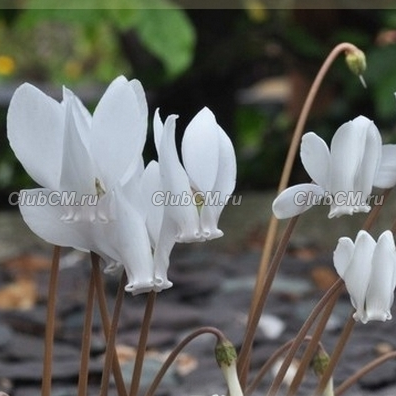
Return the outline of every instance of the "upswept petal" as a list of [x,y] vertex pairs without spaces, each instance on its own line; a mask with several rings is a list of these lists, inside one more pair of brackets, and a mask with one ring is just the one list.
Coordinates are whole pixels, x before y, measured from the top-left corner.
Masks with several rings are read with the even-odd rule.
[[153,121],[154,139],[156,150],[158,155],[159,155],[161,142],[163,134],[163,127],[164,127],[159,113],[159,109],[157,108],[155,112]]
[[97,106],[93,116],[92,125],[92,131],[91,152],[93,157],[100,172],[98,176],[105,185],[106,190],[110,190],[115,183],[128,171],[136,167],[143,150],[146,137],[147,127],[147,122],[146,113],[141,111],[142,105],[140,97],[142,94],[136,95],[133,86],[124,78],[118,77],[107,89]]
[[361,115],[353,120],[343,124],[336,132],[331,143],[331,172],[330,179],[331,193],[335,194],[339,192],[344,192],[346,193],[355,191],[355,180],[363,160],[365,151],[368,126],[371,121]]
[[65,87],[63,87],[63,99],[62,104],[66,109],[68,101],[72,101],[74,106],[74,116],[77,127],[80,132],[82,139],[88,150],[90,149],[90,137],[92,126],[92,116],[91,114],[81,101],[72,91]]
[[[188,177],[178,158],[175,141],[175,121],[178,116],[172,115],[167,118],[164,125],[163,136],[161,140],[159,155],[159,163],[164,193],[170,193],[173,198],[178,199],[187,195],[191,195],[191,190]],[[192,202],[188,204],[168,205],[166,208],[167,218],[177,224],[176,241],[185,242],[189,242],[202,240],[199,224],[199,217],[197,209]]]
[[300,154],[301,160],[304,167],[308,174],[314,182],[326,190],[330,188],[329,183],[331,161],[330,152],[328,147],[324,140],[314,133],[310,132],[303,135],[301,143]]
[[216,180],[219,167],[219,160],[220,148],[219,135],[220,131],[214,115],[206,106],[201,111],[196,114],[186,128],[182,141],[182,153],[183,163],[191,182],[192,187],[197,191],[203,192],[212,191]]
[[370,281],[366,295],[366,317],[364,323],[370,320],[376,320],[383,321],[390,320],[392,317],[390,310],[394,298],[396,263],[396,254],[394,238],[391,231],[385,231],[379,238],[373,256],[372,271]]
[[381,188],[393,188],[396,184],[396,145],[392,144],[387,144],[382,146],[382,151],[381,162],[376,174],[374,178],[374,186]]
[[80,200],[82,194],[96,195],[95,182],[95,176],[92,159],[83,141],[75,119],[74,104],[74,99],[72,96],[66,105],[66,110],[65,128],[63,144],[64,149],[62,161],[62,168],[59,186],[60,191],[73,191],[77,192],[77,199]]
[[59,182],[61,170],[61,165],[63,153],[63,137],[65,113],[64,109],[62,105],[46,95],[32,85],[25,83],[16,90],[11,100],[7,117],[7,123],[8,137],[11,146],[16,156],[30,176],[41,186],[55,190],[59,187]]
[[140,181],[140,187],[142,195],[142,200],[145,205],[146,221],[152,248],[156,249],[159,237],[164,214],[164,205],[161,203],[164,198],[159,168],[159,164],[155,161],[151,161],[145,169]]
[[[355,191],[362,192],[362,199],[365,203],[368,197],[371,193],[376,174],[377,174],[381,161],[382,147],[382,140],[378,129],[372,121],[367,122],[363,121],[366,125],[366,135],[364,153],[364,157],[361,164],[360,169],[356,176],[355,185]],[[360,211],[365,211],[365,208],[356,208]],[[363,202],[361,203],[362,207],[367,206]]]
[[350,296],[352,304],[356,310],[353,316],[356,321],[365,319],[365,306],[366,294],[370,279],[372,268],[372,260],[374,251],[376,244],[375,240],[365,231],[359,231],[355,241],[355,247],[353,256],[343,275],[344,282]]
[[148,107],[146,97],[146,95],[143,87],[139,80],[135,79],[129,81],[129,84],[132,88],[136,96],[137,102],[141,115],[143,119],[147,120],[148,116]]
[[[219,167],[216,180],[212,191],[208,192],[209,196],[204,197],[208,200],[207,205],[202,205],[200,213],[200,219],[201,229],[206,240],[207,239],[214,239],[222,236],[223,232],[217,228],[220,215],[235,187],[236,181],[236,159],[234,149],[230,139],[222,128],[218,126],[219,130]],[[209,199],[213,199],[213,203],[211,205]]]
[[288,188],[280,193],[273,202],[272,209],[275,216],[279,219],[284,219],[293,217],[305,212],[313,206],[320,204],[320,197],[322,197],[325,191],[322,187],[312,183],[310,184],[299,184]]
[[339,276],[343,278],[348,267],[349,266],[353,256],[355,246],[353,242],[350,238],[346,237],[341,237],[343,238],[339,238],[337,246],[333,254],[333,260],[335,268]]

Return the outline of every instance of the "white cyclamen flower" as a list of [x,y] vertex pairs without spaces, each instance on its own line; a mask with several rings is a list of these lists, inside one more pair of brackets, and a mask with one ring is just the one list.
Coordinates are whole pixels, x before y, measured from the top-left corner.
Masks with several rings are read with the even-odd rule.
[[304,212],[314,205],[318,204],[319,198],[328,195],[331,199],[331,206],[328,218],[339,217],[346,214],[351,215],[358,212],[369,212],[371,208],[367,202],[370,196],[373,186],[384,188],[393,187],[396,183],[396,149],[394,145],[388,145],[382,146],[381,136],[375,124],[364,116],[360,116],[344,124],[336,131],[331,142],[330,150],[324,141],[313,132],[306,133],[302,138],[300,154],[302,162],[313,183],[295,185],[283,191],[273,202],[273,212],[278,219],[290,218]]
[[377,243],[366,231],[360,231],[357,236],[354,244],[351,239],[346,237],[340,238],[336,249],[334,252],[334,264],[338,274],[344,280],[346,288],[350,295],[352,304],[356,310],[353,316],[356,321],[360,321],[366,323],[371,320],[386,321],[392,318],[390,311],[394,297],[394,291],[396,284],[396,252],[394,239],[391,231],[386,231],[380,235]]
[[[157,201],[156,207],[148,211],[148,228],[154,250],[154,263],[157,276],[164,279],[169,263],[169,255],[176,242],[189,242],[204,241],[220,237],[224,234],[217,226],[220,215],[235,187],[236,175],[236,162],[235,153],[231,141],[225,132],[217,123],[214,114],[207,108],[203,108],[193,119],[186,128],[182,142],[182,155],[184,168],[179,159],[175,141],[175,127],[177,116],[173,115],[169,116],[163,125],[160,119],[158,109],[154,117],[154,131],[155,143],[158,154],[158,163],[152,162],[145,170],[143,175],[146,195]],[[158,200],[152,195],[156,190],[163,193],[163,205],[158,205]],[[165,201],[166,197],[170,198],[169,202]]]
[[[73,92],[64,89],[63,102],[59,103],[29,84],[24,84],[17,89],[11,101],[8,114],[8,136],[12,149],[28,173],[42,188],[26,191],[30,195],[70,192],[76,194],[76,201],[68,204],[29,206],[20,205],[22,216],[32,231],[50,243],[95,252],[101,256],[110,267],[124,265],[128,278],[127,290],[135,294],[152,290],[162,290],[154,278],[154,263],[147,231],[144,207],[139,192],[139,176],[142,166],[142,151],[146,140],[147,122],[147,106],[144,92],[140,83],[135,80],[129,82],[122,76],[112,82],[98,104],[92,117]],[[83,195],[99,198],[95,205],[81,204]],[[135,194],[127,197],[124,190],[126,183]]]

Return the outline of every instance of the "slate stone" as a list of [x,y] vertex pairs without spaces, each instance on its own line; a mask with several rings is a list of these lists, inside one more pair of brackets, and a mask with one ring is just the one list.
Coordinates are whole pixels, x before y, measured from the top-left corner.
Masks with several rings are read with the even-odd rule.
[[[43,366],[42,360],[38,361],[34,360],[33,361],[15,362],[0,362],[0,371],[2,376],[11,380],[30,381],[34,381],[41,382]],[[55,360],[52,367],[53,379],[57,380],[74,379],[78,377],[80,363],[80,359],[62,359],[62,361]],[[98,360],[92,360],[90,364],[90,373],[96,374],[100,374],[102,369],[102,361]]]
[[24,311],[11,310],[1,312],[0,318],[7,323],[15,330],[26,333],[37,335],[42,335],[45,333],[45,329],[47,317],[46,307],[41,305],[37,305],[32,309]]
[[[44,352],[44,342],[43,338],[15,332],[12,338],[7,345],[3,354],[3,357],[11,361],[36,360],[42,360]],[[55,341],[53,351],[53,355],[54,359],[67,359],[74,358],[76,359],[81,355],[78,349],[66,344],[60,343]]]
[[11,339],[13,336],[13,332],[11,328],[7,325],[4,324],[0,324],[0,350],[9,343]]

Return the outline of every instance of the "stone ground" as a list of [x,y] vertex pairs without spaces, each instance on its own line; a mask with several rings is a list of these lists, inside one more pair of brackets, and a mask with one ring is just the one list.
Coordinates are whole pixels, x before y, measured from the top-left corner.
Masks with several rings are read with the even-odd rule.
[[[225,333],[238,348],[241,344],[246,317],[268,219],[272,195],[254,194],[243,194],[242,207],[228,207],[222,220],[222,225],[225,235],[222,239],[204,244],[178,245],[173,254],[169,276],[175,287],[158,294],[142,382],[143,389],[158,369],[161,359],[177,342],[191,331],[203,325],[216,326]],[[0,213],[0,344],[0,390],[15,396],[39,396],[40,392],[48,271],[52,248],[35,237],[26,229],[17,211]],[[333,278],[331,255],[338,237],[345,235],[354,237],[365,216],[327,220],[325,211],[315,207],[302,218],[272,289],[261,325],[257,332],[252,363],[253,375],[276,348],[294,336],[314,305]],[[89,268],[89,262],[84,254],[64,248],[61,264],[54,363],[54,386],[52,396],[74,396],[80,359],[79,351]],[[210,335],[196,340],[185,349],[184,354],[166,376],[157,394],[173,396],[206,396],[214,394],[226,394],[225,384],[213,357],[214,339]],[[384,323],[357,324],[343,357],[335,373],[336,385],[384,350],[394,349],[396,345],[395,320]],[[123,356],[122,368],[126,379],[130,378],[133,364],[133,347],[137,344],[139,324],[144,310],[144,297],[125,297],[117,341]],[[390,361],[365,377],[344,394],[348,396],[364,395],[396,396],[396,361]],[[89,395],[97,395],[104,345],[98,312],[95,312],[93,330]],[[344,321],[351,311],[348,295],[343,295],[337,304],[323,338],[325,346],[330,352],[340,333]],[[114,301],[118,279],[105,277],[110,307]],[[309,395],[315,378],[309,373],[298,395]],[[387,222],[393,214],[390,208],[381,216],[378,231],[390,226]],[[272,378],[270,374],[263,381],[255,395],[264,395]],[[117,395],[112,386],[108,396]]]

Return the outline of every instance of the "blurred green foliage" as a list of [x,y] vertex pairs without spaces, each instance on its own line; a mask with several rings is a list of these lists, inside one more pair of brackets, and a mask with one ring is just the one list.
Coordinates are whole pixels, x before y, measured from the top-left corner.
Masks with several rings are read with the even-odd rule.
[[0,39],[3,51],[14,57],[18,68],[17,75],[22,75],[26,78],[30,73],[34,79],[66,83],[80,82],[89,79],[96,81],[107,82],[120,73],[133,73],[133,66],[128,63],[120,50],[119,35],[128,30],[133,30],[145,48],[156,57],[164,65],[164,79],[174,78],[190,66],[194,52],[195,40],[195,32],[183,10],[172,7],[166,0],[145,0],[146,9],[142,7],[143,0],[128,0],[129,9],[122,9],[123,0],[112,1],[112,9],[73,9],[73,4],[79,4],[77,0],[69,0],[67,4],[70,9],[54,9],[54,0],[40,0],[40,9],[28,8],[24,10],[3,10],[3,19],[0,26]]
[[[238,99],[240,91],[263,79],[281,76],[285,78],[292,74],[307,82],[312,82],[322,62],[334,46],[343,41],[351,41],[365,52],[368,67],[364,76],[369,88],[363,89],[357,77],[350,72],[342,58],[336,61],[325,81],[324,87],[330,92],[320,111],[311,113],[305,131],[313,130],[328,141],[341,124],[361,114],[373,119],[381,131],[385,141],[396,143],[396,102],[394,96],[396,88],[396,10],[294,10],[266,9],[263,2],[248,1],[245,10],[180,10],[169,0],[114,0],[110,9],[107,0],[86,0],[83,9],[76,9],[80,0],[70,0],[60,9],[53,8],[54,0],[24,0],[32,7],[18,10],[0,10],[0,83],[25,81],[53,83],[57,85],[79,86],[90,83],[107,83],[120,74],[139,78],[148,89],[152,106],[161,106],[164,115],[172,112],[180,114],[179,129],[203,105],[209,105],[217,116],[219,122],[231,136],[236,146],[238,162],[238,184],[240,188],[272,188],[277,184],[296,119],[289,106],[296,92],[282,101],[258,100],[243,104]],[[14,189],[27,186],[28,179],[9,150],[4,133],[0,137],[0,188]],[[293,178],[307,177],[297,164]],[[0,123],[5,126],[6,108],[0,112]],[[103,3],[103,8],[98,7],[98,1]],[[321,105],[322,97],[316,101]]]

